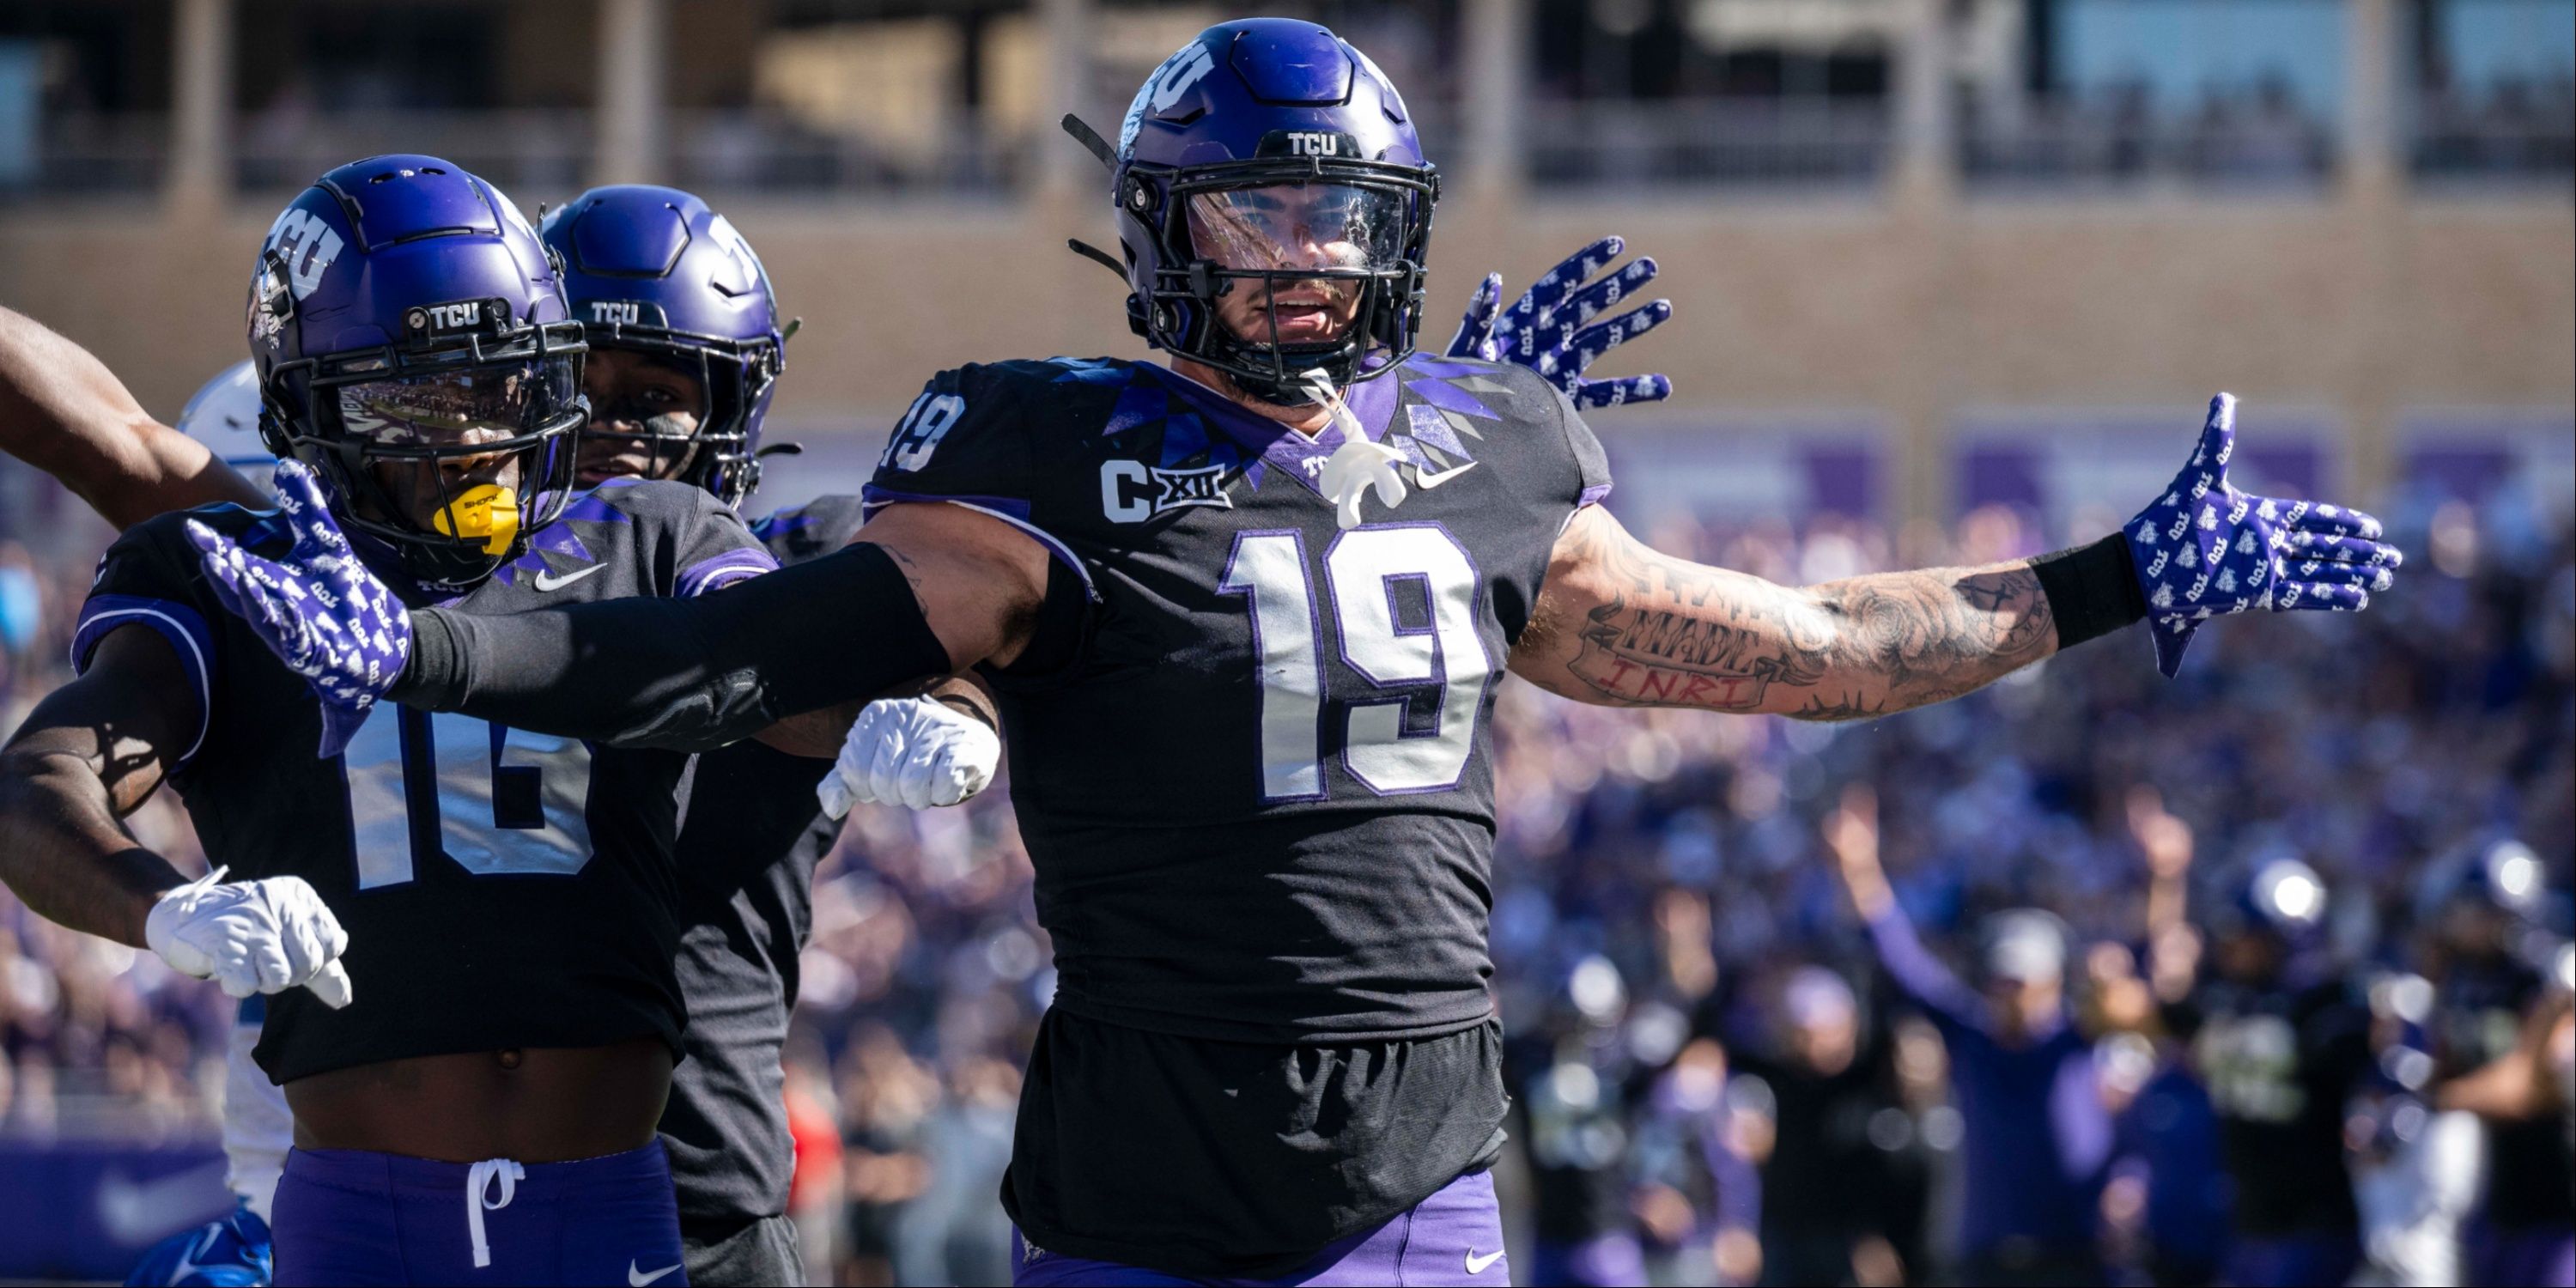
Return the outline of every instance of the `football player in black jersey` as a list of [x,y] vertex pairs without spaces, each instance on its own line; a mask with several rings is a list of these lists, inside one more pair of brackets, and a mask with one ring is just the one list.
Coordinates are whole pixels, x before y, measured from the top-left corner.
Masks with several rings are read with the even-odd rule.
[[[601,748],[467,719],[340,721],[212,602],[177,514],[135,523],[103,561],[73,647],[82,676],[43,702],[8,746],[0,776],[0,873],[35,909],[68,925],[152,948],[175,966],[271,1003],[256,1057],[294,1106],[297,1142],[275,1200],[279,1282],[450,1282],[494,1264],[519,1282],[588,1282],[678,1270],[681,1250],[666,1161],[653,1139],[683,1020],[673,974],[674,845],[684,756]],[[287,208],[262,245],[251,295],[251,334],[273,444],[327,470],[332,498],[288,496],[285,512],[216,505],[190,518],[260,549],[295,539],[284,514],[318,502],[338,511],[352,536],[330,556],[371,565],[385,588],[411,603],[475,603],[497,610],[597,596],[700,593],[775,566],[736,518],[699,489],[665,483],[571,492],[582,345],[541,242],[498,191],[437,158],[389,155],[333,170]],[[190,883],[121,833],[116,820],[166,780],[184,794],[207,852],[228,869]]]
[[378,648],[332,635],[346,615],[316,596],[364,593],[345,568],[248,552],[210,532],[206,567],[281,659],[353,711],[380,699],[642,746],[705,747],[752,734],[826,751],[857,697],[971,664],[993,679],[1060,985],[1031,1061],[1004,1200],[1025,1236],[1021,1281],[1167,1282],[1176,1275],[1490,1284],[1506,1273],[1489,1178],[1504,1108],[1485,942],[1494,800],[1485,725],[1504,670],[1579,700],[1847,720],[1944,700],[2152,612],[2165,667],[2206,617],[2258,608],[2360,607],[2396,560],[2371,519],[2333,507],[2248,497],[2226,484],[2233,401],[2216,399],[2193,462],[2128,534],[2038,560],[1861,577],[1798,590],[1664,556],[1633,540],[1598,503],[1610,489],[1601,449],[1562,394],[1522,367],[1413,353],[1436,172],[1421,157],[1402,99],[1362,53],[1313,24],[1260,18],[1210,28],[1159,67],[1108,144],[1135,326],[1174,363],[1062,359],[970,366],[935,377],[896,427],[868,496],[876,515],[847,549],[687,604],[630,601],[500,618],[432,609],[402,614]]
[[2242,1285],[2340,1284],[2349,1281],[2364,1255],[2346,1141],[2346,1118],[2358,1098],[2380,1087],[2370,1005],[2362,989],[2335,970],[2321,941],[2329,891],[2313,869],[2297,858],[2275,857],[2252,866],[2212,919],[2209,948],[2181,1000],[2165,1006],[2165,1025],[2188,1044],[2218,1119],[2225,1167],[2234,1184],[2233,1232],[2220,1279]]
[[2548,979],[2565,945],[2545,927],[2545,865],[2529,845],[2500,839],[2435,867],[2423,909],[2436,994],[2431,1020],[2437,1082],[2431,1094],[2441,1106],[2477,1112],[2486,1141],[2474,1213],[2461,1232],[2463,1282],[2471,1284],[2565,1284],[2576,1278],[2576,1179],[2563,1120],[2551,1111],[2546,1079],[2530,1076],[2536,1039],[2566,1001]]

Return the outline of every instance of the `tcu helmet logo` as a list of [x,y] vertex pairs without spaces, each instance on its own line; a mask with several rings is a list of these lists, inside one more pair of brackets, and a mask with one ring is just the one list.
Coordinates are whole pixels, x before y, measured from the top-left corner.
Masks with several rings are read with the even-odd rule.
[[1339,136],[1331,132],[1290,131],[1287,135],[1291,155],[1329,157],[1339,155]]
[[1155,111],[1168,111],[1179,102],[1180,96],[1212,70],[1213,57],[1204,45],[1194,44],[1176,54],[1174,63],[1168,65],[1154,92],[1153,105]]
[[639,324],[640,305],[634,302],[593,301],[588,305],[593,323],[629,326]]
[[436,304],[414,309],[406,320],[416,330],[451,330],[476,326],[482,319],[482,305],[479,300],[447,304]]
[[268,246],[285,266],[288,283],[296,300],[304,300],[319,286],[324,274],[344,248],[342,237],[316,214],[301,207],[287,209],[270,231]]
[[1164,112],[1170,110],[1191,87],[1213,70],[1213,56],[1205,47],[1194,42],[1173,54],[1140,87],[1122,122],[1118,147],[1122,154],[1130,152],[1146,111]]

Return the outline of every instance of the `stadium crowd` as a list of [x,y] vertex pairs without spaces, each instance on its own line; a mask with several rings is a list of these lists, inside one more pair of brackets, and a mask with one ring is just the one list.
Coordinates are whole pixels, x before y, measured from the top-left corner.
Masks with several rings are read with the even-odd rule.
[[[2203,921],[2257,854],[2297,852],[2325,883],[2324,948],[2353,977],[2420,970],[2426,885],[2445,856],[2510,833],[2542,856],[2551,893],[2538,919],[2563,938],[2576,836],[2576,534],[2529,506],[2401,501],[2381,512],[2429,568],[2357,621],[2288,616],[2211,631],[2177,683],[2152,675],[2141,638],[2068,655],[1973,696],[1885,721],[1828,725],[1577,707],[1511,682],[1494,722],[1501,832],[1494,892],[1495,990],[1513,1036],[1514,1144],[1500,1170],[1520,1282],[1922,1282],[2046,1269],[2028,1226],[2057,1203],[2122,1279],[2183,1281],[2214,1263],[2229,1220],[2222,1165],[2184,1046],[2109,1032],[2098,1016],[2113,986],[2145,975],[2152,823],[2132,789],[2151,786],[2187,829],[2191,918]],[[1005,789],[950,811],[860,810],[821,869],[788,1060],[807,1263],[845,1283],[1006,1282],[1010,1233],[993,1195],[1007,1158],[1019,1072],[1053,979]],[[0,896],[0,1134],[211,1135],[229,1004],[146,954],[53,927]],[[1972,1035],[1926,1004],[1883,926],[1860,919],[1835,861],[1852,783],[1874,786],[1881,824],[1871,838],[1900,914],[1939,961],[1975,961],[1996,911],[2044,907],[2066,928],[2067,1004],[2086,1019],[2074,1064],[2108,1135],[2083,1147],[2099,1162],[2052,1196],[2044,1174],[1974,1166]],[[1972,514],[1952,532],[1892,533],[1850,522],[1655,531],[1656,545],[1792,584],[1878,568],[2001,559],[2043,549],[2037,526],[1999,509]],[[0,728],[56,684],[87,561],[48,564],[0,539]],[[2367,1157],[2357,1168],[2373,1258],[2400,1275],[2402,1229]],[[138,835],[182,863],[195,856],[185,815],[165,796],[132,819]]]

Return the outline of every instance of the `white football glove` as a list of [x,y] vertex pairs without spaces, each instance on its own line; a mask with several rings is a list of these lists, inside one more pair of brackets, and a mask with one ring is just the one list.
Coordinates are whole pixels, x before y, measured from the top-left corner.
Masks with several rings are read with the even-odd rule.
[[307,882],[294,876],[218,884],[227,869],[219,867],[202,878],[163,893],[146,917],[146,944],[175,970],[193,977],[214,979],[230,997],[241,998],[305,986],[330,1007],[345,1007],[352,999],[350,979],[339,960],[349,939],[330,909]]
[[1396,467],[1406,459],[1400,451],[1369,441],[1353,431],[1348,439],[1327,458],[1318,480],[1320,489],[1336,508],[1338,526],[1346,531],[1362,524],[1361,503],[1366,491],[1373,489],[1381,506],[1392,508],[1403,502],[1409,491]]
[[831,773],[818,784],[817,794],[827,818],[840,819],[857,803],[880,803],[917,809],[955,805],[979,793],[991,782],[1001,754],[996,731],[977,719],[929,696],[872,701],[862,710],[848,734]]

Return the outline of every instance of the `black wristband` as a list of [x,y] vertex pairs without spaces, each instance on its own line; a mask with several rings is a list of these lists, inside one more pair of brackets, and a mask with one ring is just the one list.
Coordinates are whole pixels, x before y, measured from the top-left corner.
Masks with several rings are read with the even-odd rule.
[[2146,616],[2147,606],[2124,534],[2116,533],[2094,543],[2039,556],[2031,561],[2052,615],[2060,649],[2065,649],[2140,621]]
[[974,701],[960,695],[932,693],[927,695],[935,702],[972,719],[990,729],[999,730],[996,720]]
[[385,695],[390,701],[431,710],[446,709],[465,686],[464,661],[455,643],[454,632],[439,609],[424,609],[411,611],[412,641],[403,671]]

